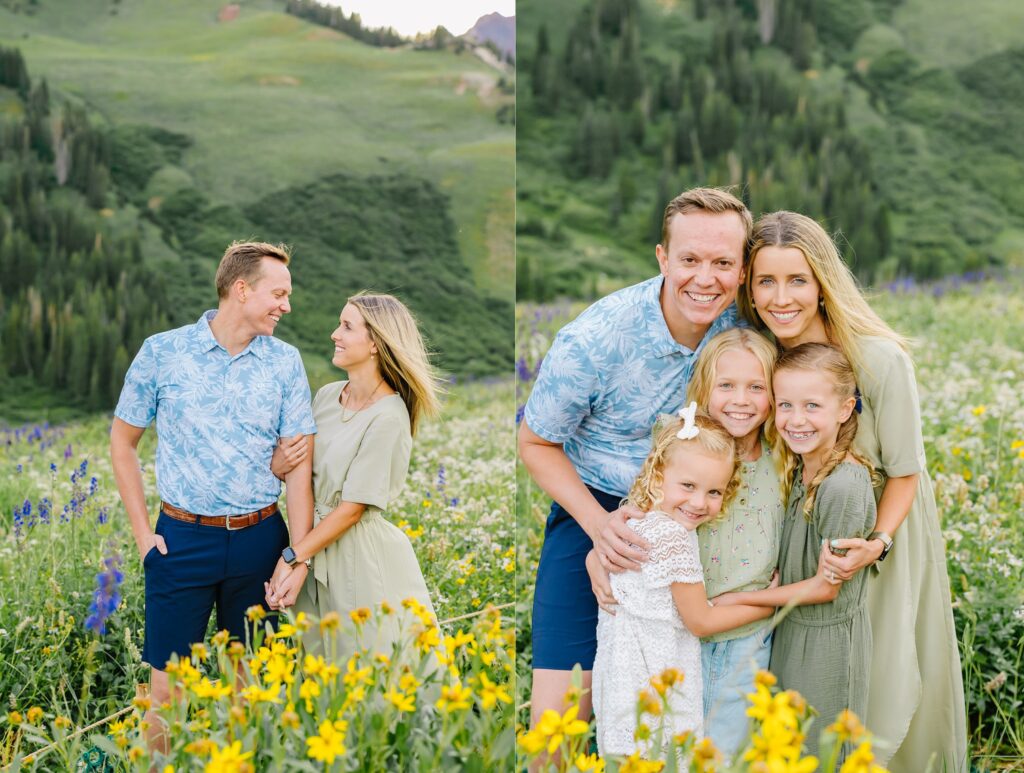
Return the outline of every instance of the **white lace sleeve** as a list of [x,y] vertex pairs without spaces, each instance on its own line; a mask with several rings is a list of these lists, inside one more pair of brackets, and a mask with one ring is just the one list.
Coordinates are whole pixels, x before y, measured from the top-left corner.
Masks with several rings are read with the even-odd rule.
[[644,564],[645,585],[650,588],[664,587],[674,583],[703,583],[704,576],[700,561],[696,532],[687,530],[663,514],[650,514],[637,525],[642,527],[637,529],[651,545],[649,561]]

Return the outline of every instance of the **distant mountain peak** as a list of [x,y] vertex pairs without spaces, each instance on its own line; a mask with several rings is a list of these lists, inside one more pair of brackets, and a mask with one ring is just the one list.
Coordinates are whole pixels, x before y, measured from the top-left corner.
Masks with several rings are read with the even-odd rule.
[[496,11],[480,17],[471,29],[464,33],[461,37],[480,43],[492,43],[504,54],[508,56],[515,56],[515,16],[506,17]]

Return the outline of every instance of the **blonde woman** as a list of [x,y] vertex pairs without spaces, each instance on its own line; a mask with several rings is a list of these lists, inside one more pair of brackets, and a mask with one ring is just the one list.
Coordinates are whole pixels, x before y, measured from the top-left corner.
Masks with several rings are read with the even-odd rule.
[[[296,609],[319,618],[332,611],[344,616],[360,607],[374,608],[385,600],[396,606],[411,596],[432,611],[429,593],[408,537],[383,516],[405,482],[414,435],[421,419],[439,413],[438,379],[429,362],[423,341],[410,311],[395,297],[362,292],[350,298],[340,314],[339,325],[331,336],[334,346],[333,364],[347,372],[348,380],[331,383],[318,390],[312,404],[317,430],[312,457],[299,453],[298,469],[311,472],[314,504],[313,511],[292,519],[291,545],[285,549],[267,589],[268,603],[279,608],[296,604]],[[398,633],[396,622],[382,628],[376,647],[385,652]],[[348,658],[355,643],[341,637],[335,655],[339,659]],[[308,647],[318,649],[316,626],[304,636]]]
[[765,215],[755,224],[745,285],[739,301],[742,314],[757,328],[770,330],[784,351],[808,342],[829,343],[841,349],[855,369],[861,407],[855,447],[884,478],[877,490],[877,522],[867,538],[833,540],[832,548],[847,555],[825,555],[825,568],[836,578],[847,581],[869,566],[868,607],[876,656],[872,661],[865,724],[888,743],[878,754],[878,762],[896,773],[918,773],[937,760],[937,769],[961,771],[967,768],[966,723],[962,675],[953,619],[943,543],[933,489],[926,469],[916,382],[905,339],[896,333],[870,308],[831,238],[817,222],[800,214],[782,211]]

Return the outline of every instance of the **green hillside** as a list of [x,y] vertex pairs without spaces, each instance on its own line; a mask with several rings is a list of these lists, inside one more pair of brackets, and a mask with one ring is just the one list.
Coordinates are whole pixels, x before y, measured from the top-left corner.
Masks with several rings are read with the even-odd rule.
[[517,281],[520,298],[588,297],[651,274],[660,210],[674,193],[697,184],[734,185],[756,213],[783,207],[807,212],[835,232],[857,274],[870,284],[902,277],[929,278],[1024,263],[1024,152],[1016,139],[1024,120],[1024,6],[1011,0],[986,0],[972,5],[918,0],[781,0],[769,1],[591,0],[587,2],[521,0],[517,60],[524,75],[518,98]]
[[[366,286],[401,293],[418,313],[443,368],[463,376],[505,371],[511,364],[514,149],[513,129],[495,116],[512,98],[499,87],[500,74],[467,53],[376,48],[285,14],[283,2],[247,2],[225,15],[221,2],[3,0],[0,4],[0,46],[21,51],[37,92],[44,78],[52,108],[37,116],[39,144],[28,157],[13,141],[0,164],[0,178],[15,179],[27,168],[54,218],[53,197],[68,199],[93,239],[120,239],[161,282],[168,299],[157,308],[173,324],[188,322],[215,302],[211,273],[226,244],[235,238],[281,239],[294,246],[296,312],[281,334],[301,347],[313,371],[326,366],[325,344],[345,295]],[[74,109],[95,135],[96,191],[83,179],[78,195],[53,179],[60,120]],[[28,91],[0,87],[0,123],[29,122]],[[52,254],[48,269],[58,273],[70,266],[71,248],[39,233],[32,237],[39,255]],[[16,301],[11,284],[0,291],[0,323]],[[12,187],[7,188],[7,230],[19,220]],[[135,343],[126,327],[120,343],[130,350]]]

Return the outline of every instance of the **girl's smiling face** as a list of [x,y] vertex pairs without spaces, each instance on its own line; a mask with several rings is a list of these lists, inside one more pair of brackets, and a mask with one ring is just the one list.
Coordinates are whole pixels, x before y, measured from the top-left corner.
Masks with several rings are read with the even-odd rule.
[[753,353],[744,348],[735,348],[722,352],[715,366],[715,377],[708,400],[708,413],[721,423],[730,434],[739,441],[749,441],[759,433],[771,410],[771,391],[761,363]]
[[805,464],[820,463],[835,445],[840,427],[850,416],[855,404],[855,398],[841,399],[828,375],[820,371],[797,369],[784,369],[775,373],[773,381],[776,406],[775,426],[791,450],[803,458]]
[[733,459],[708,455],[697,449],[683,446],[671,452],[663,470],[662,500],[657,507],[686,529],[692,530],[717,516],[721,509],[725,493],[733,473]]

